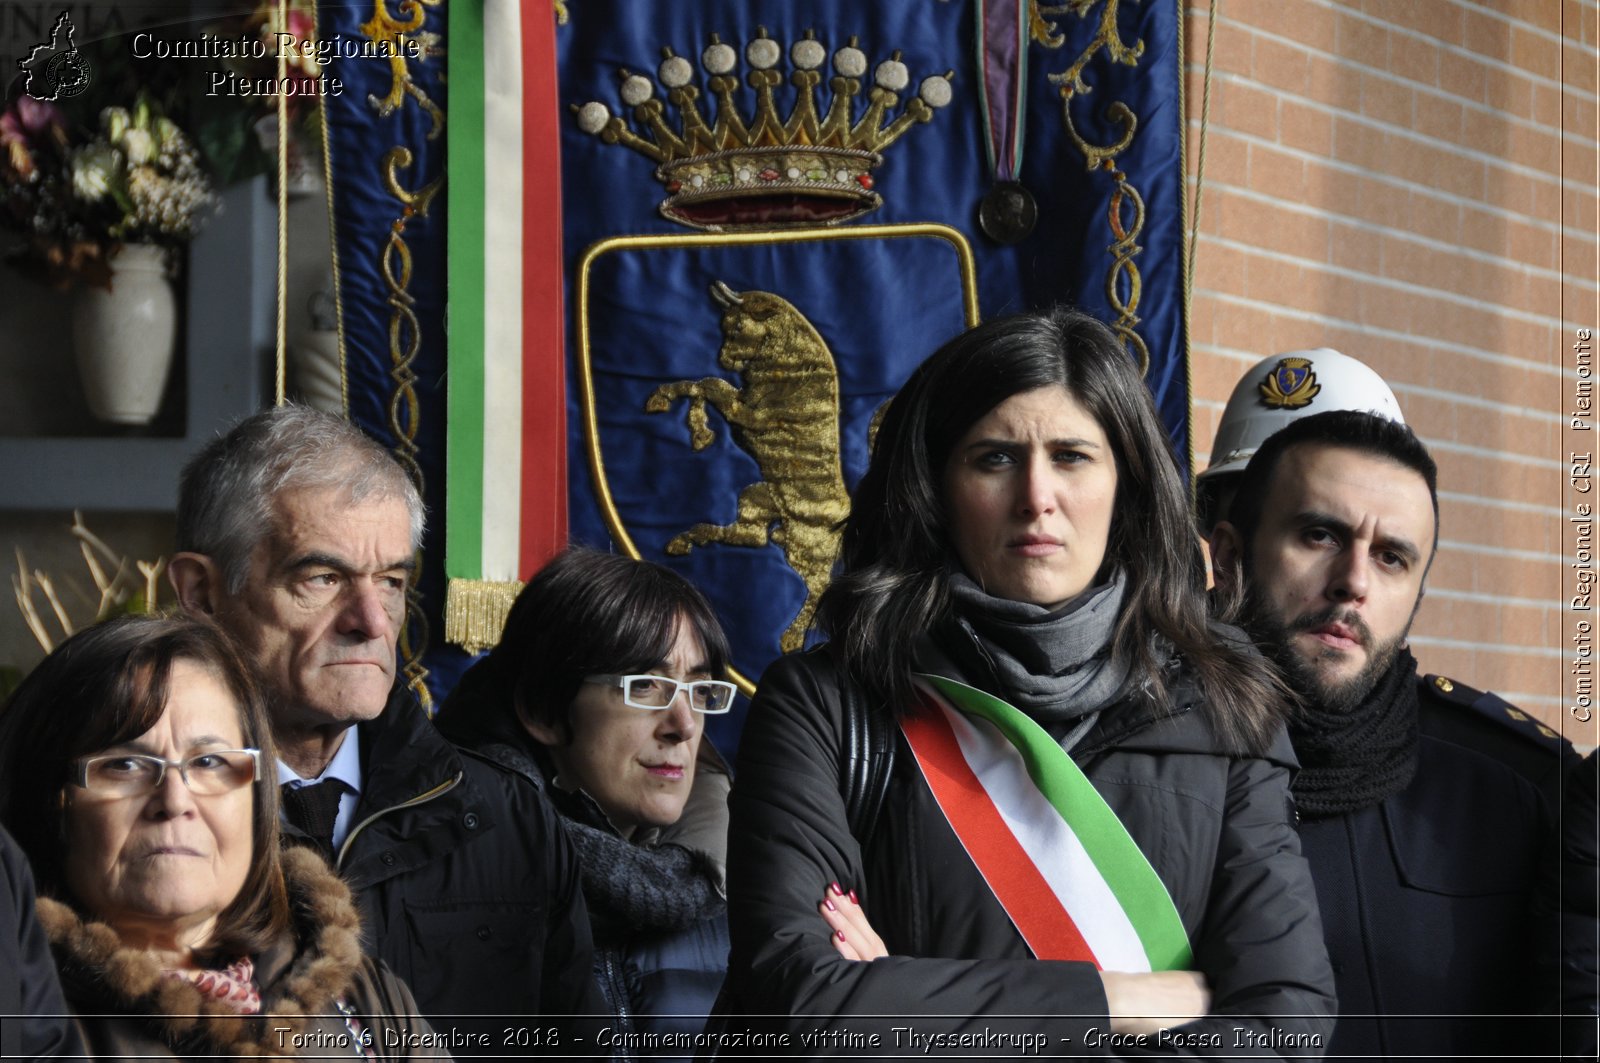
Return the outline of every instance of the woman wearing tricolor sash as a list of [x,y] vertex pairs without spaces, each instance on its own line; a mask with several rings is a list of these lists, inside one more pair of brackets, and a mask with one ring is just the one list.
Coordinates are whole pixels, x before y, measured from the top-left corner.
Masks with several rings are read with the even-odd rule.
[[762,679],[744,732],[730,814],[730,1009],[772,1017],[795,1054],[859,1053],[1318,1055],[1332,1029],[1333,985],[1310,876],[1299,850],[1288,784],[1295,763],[1281,721],[1287,696],[1267,664],[1233,631],[1207,625],[1203,562],[1188,514],[1186,491],[1140,371],[1105,325],[1072,310],[994,320],[953,339],[918,369],[889,406],[845,526],[839,570],[818,611],[829,644],[776,662]]

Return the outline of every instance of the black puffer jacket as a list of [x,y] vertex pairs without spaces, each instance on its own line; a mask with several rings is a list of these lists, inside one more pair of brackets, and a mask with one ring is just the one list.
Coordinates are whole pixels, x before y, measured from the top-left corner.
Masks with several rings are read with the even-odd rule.
[[[806,1054],[872,1051],[861,1039],[877,1033],[879,1051],[904,1053],[924,1050],[912,1037],[939,1035],[934,1051],[1015,1054],[1020,1043],[992,1040],[995,1033],[1044,1035],[1040,1050],[1055,1054],[1317,1055],[1332,1029],[1333,985],[1311,881],[1299,850],[1288,791],[1293,756],[1283,736],[1263,758],[1225,756],[1190,683],[1179,675],[1170,705],[1160,711],[1129,704],[1110,707],[1072,755],[1130,832],[1168,888],[1214,996],[1212,1014],[1167,1038],[1115,1044],[1099,975],[1090,963],[1035,960],[938,809],[901,735],[884,807],[865,852],[848,830],[840,786],[842,752],[841,673],[825,649],[777,661],[763,678],[742,739],[739,777],[730,802],[730,989],[738,1010],[789,1015],[790,1050]],[[867,964],[838,957],[816,908],[833,880],[855,888],[891,956]],[[835,1040],[804,1043],[802,1033],[832,1026]],[[994,687],[980,677],[951,675],[972,685]],[[733,1017],[728,1028],[737,1034],[747,1021]]]
[[[577,856],[548,802],[528,779],[446,742],[407,692],[398,686],[381,716],[359,725],[364,783],[352,830],[339,853],[338,870],[357,896],[366,951],[383,960],[409,985],[435,1029],[489,1034],[490,1044],[455,1048],[455,1055],[502,1053],[549,1047],[546,1029],[558,1026],[557,1047],[591,1051],[591,1042],[571,1046],[572,1030],[592,1036],[593,1028],[574,1027],[568,1016],[597,1013],[602,1007],[590,977],[593,945],[581,893]],[[518,1038],[540,1038],[540,1043],[503,1042],[508,1026]],[[451,1016],[486,1016],[479,1020],[456,1020]]]

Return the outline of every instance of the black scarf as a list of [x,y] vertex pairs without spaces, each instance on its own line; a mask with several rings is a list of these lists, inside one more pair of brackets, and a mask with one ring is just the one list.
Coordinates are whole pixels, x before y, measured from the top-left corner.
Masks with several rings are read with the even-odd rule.
[[1388,669],[1361,703],[1352,709],[1336,711],[1305,703],[1297,710],[1290,726],[1290,738],[1303,767],[1291,787],[1300,812],[1309,819],[1343,814],[1374,806],[1408,786],[1417,768],[1418,726],[1418,697],[1416,685],[1416,663],[1409,650],[1401,649]]
[[638,932],[674,932],[719,915],[725,908],[725,901],[717,889],[717,874],[709,857],[672,844],[648,847],[631,843],[612,832],[567,818],[564,824],[579,853],[583,890],[597,944],[606,945],[628,941]]

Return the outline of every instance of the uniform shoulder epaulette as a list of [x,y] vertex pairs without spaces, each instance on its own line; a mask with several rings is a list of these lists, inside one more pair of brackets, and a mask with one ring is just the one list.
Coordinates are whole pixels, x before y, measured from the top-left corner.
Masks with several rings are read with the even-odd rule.
[[1560,734],[1528,713],[1518,708],[1492,692],[1485,692],[1444,676],[1431,674],[1419,677],[1424,696],[1467,710],[1540,744],[1560,747],[1567,744]]

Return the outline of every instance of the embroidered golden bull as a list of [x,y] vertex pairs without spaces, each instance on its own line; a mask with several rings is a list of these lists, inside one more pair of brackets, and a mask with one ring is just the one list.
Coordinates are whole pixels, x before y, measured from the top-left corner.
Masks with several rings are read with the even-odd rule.
[[694,450],[704,449],[714,438],[708,423],[708,403],[728,422],[736,444],[756,461],[762,478],[739,492],[736,520],[730,525],[696,524],[667,541],[666,553],[679,556],[711,543],[760,548],[770,541],[782,547],[788,564],[802,579],[808,591],[804,604],[779,641],[783,653],[800,649],[821,593],[827,586],[838,544],[837,524],[848,514],[849,500],[840,465],[838,373],[827,343],[798,309],[778,295],[760,291],[737,293],[718,280],[710,291],[724,310],[719,365],[742,376],[742,387],[718,376],[660,385],[645,403],[647,413],[668,412],[674,400],[688,398],[687,421]]

